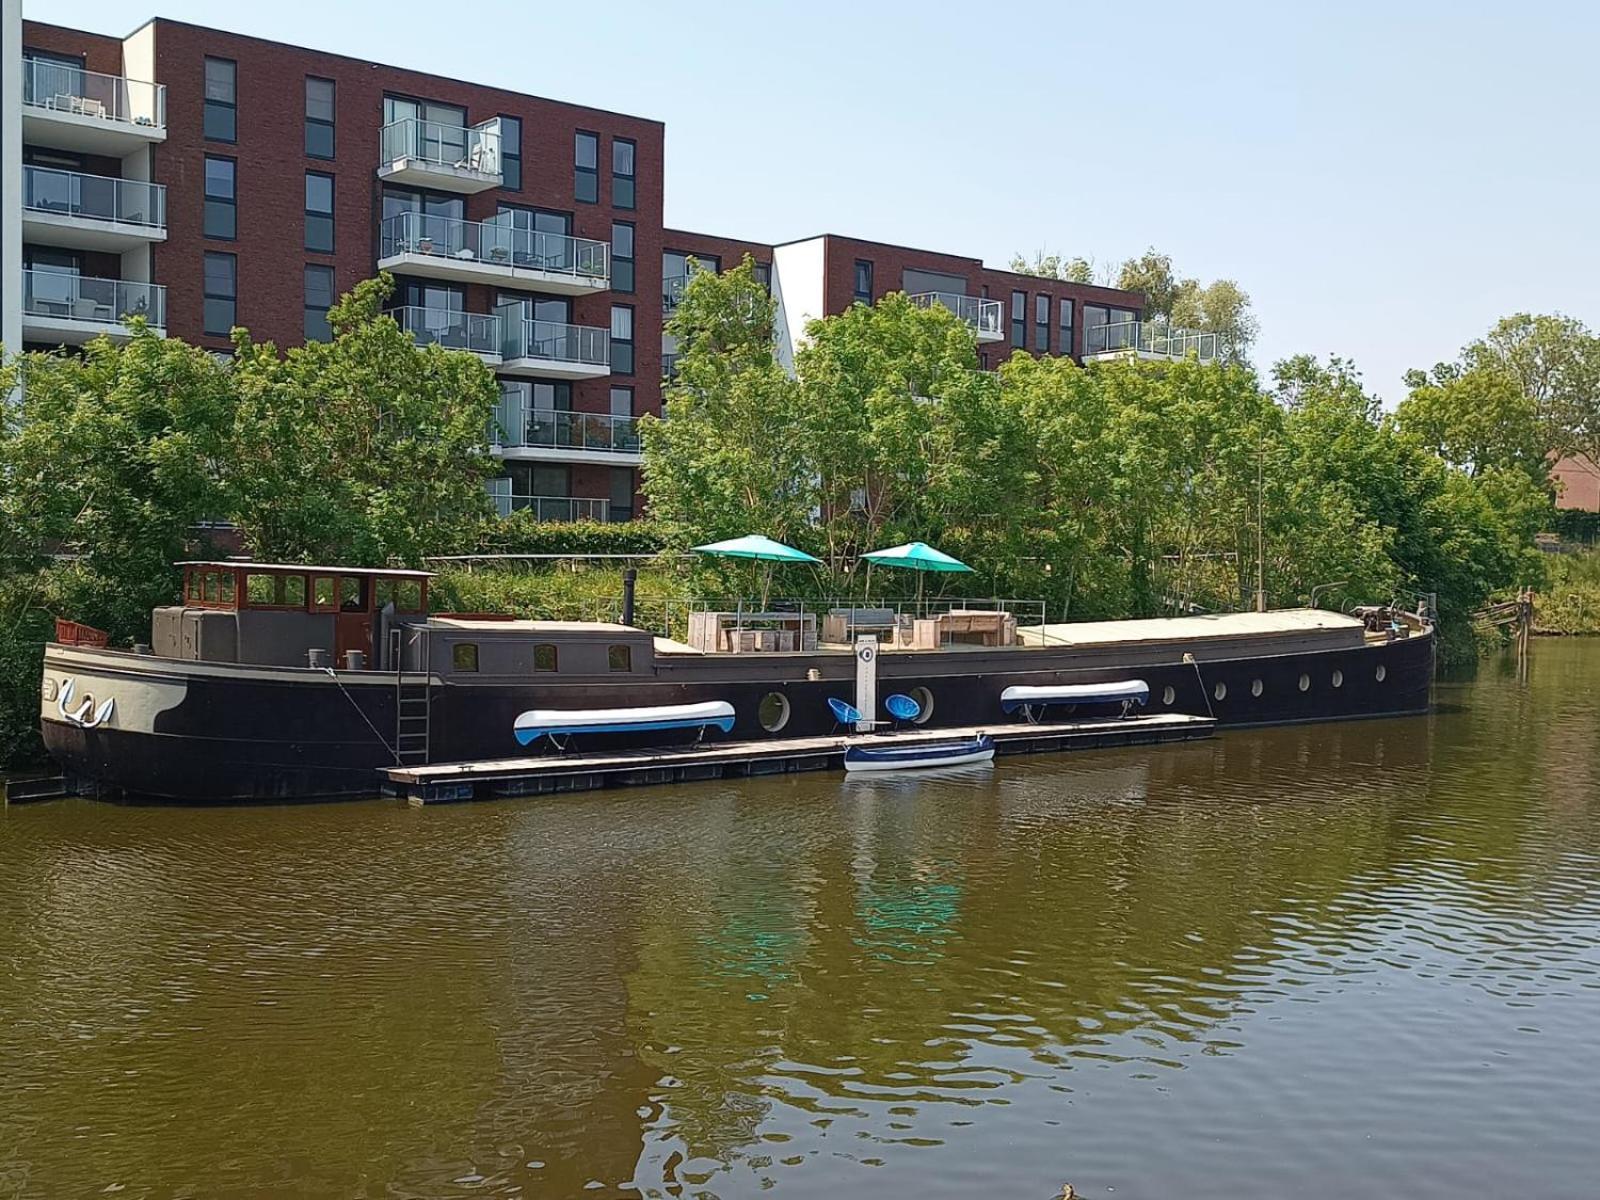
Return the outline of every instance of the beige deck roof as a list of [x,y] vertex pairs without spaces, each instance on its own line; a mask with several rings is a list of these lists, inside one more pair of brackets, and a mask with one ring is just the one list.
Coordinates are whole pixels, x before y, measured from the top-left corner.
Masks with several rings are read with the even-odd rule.
[[1298,608],[1261,613],[1253,612],[1162,618],[1051,624],[1018,627],[1018,639],[1025,645],[1095,645],[1143,642],[1178,642],[1278,635],[1312,635],[1323,633],[1359,636],[1365,625],[1360,618],[1321,609]]
[[493,620],[434,616],[430,618],[430,625],[450,629],[479,632],[560,633],[603,633],[639,635],[646,632],[629,626],[605,622],[573,622],[519,619]]

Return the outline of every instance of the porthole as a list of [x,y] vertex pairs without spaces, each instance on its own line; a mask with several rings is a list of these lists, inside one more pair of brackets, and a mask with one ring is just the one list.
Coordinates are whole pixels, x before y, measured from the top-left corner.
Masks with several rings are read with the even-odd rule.
[[757,716],[762,728],[770,733],[780,732],[788,723],[791,715],[791,706],[789,700],[782,693],[772,692],[766,694],[759,703]]
[[1259,678],[1252,680],[1251,689],[1252,696],[1258,698],[1262,695],[1264,688],[1263,681]]
[[1307,692],[1311,685],[1311,680],[1309,674],[1303,673],[1299,676],[1298,683],[1298,687],[1301,692]]
[[1227,687],[1225,682],[1219,681],[1215,684],[1213,691],[1214,699],[1218,701],[1225,700],[1227,693]]
[[1169,706],[1175,703],[1176,695],[1175,688],[1169,685],[1164,688],[1162,696],[1162,704]]
[[934,711],[934,697],[931,691],[925,687],[916,687],[909,690],[909,694],[919,707],[920,711],[917,717],[913,718],[913,723],[919,725],[926,724]]
[[1386,677],[1386,665],[1380,664],[1376,667],[1375,674],[1375,678],[1377,682],[1383,682]]
[[1336,669],[1332,672],[1331,681],[1332,686],[1337,689],[1341,687],[1344,679],[1343,673],[1341,669]]

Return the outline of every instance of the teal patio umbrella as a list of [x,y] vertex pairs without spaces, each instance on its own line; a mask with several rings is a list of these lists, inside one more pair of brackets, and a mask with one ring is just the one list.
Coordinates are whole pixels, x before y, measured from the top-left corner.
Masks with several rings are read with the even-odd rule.
[[717,557],[744,559],[768,563],[762,594],[762,609],[766,607],[771,576],[771,563],[805,563],[821,565],[821,560],[805,552],[761,535],[752,534],[741,537],[693,547],[695,552]]
[[959,560],[920,541],[914,541],[899,546],[868,552],[862,556],[864,561],[881,566],[915,570],[919,572],[917,598],[919,608],[922,600],[923,574],[930,572],[972,572],[972,568]]

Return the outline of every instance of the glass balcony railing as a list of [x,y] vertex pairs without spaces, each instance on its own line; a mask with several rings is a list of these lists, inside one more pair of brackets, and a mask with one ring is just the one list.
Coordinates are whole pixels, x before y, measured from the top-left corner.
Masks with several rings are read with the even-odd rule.
[[1178,359],[1194,355],[1201,361],[1211,361],[1221,357],[1222,347],[1220,334],[1184,329],[1157,322],[1126,321],[1100,325],[1088,325],[1084,331],[1084,355],[1091,355],[1124,351],[1154,356]]
[[23,207],[27,211],[117,222],[159,229],[166,227],[164,186],[146,181],[91,175],[47,167],[25,166],[23,170]]
[[411,334],[419,346],[437,344],[447,349],[463,350],[484,355],[499,355],[501,346],[500,319],[495,316],[415,306],[404,306],[390,310],[390,314],[405,332]]
[[166,124],[165,104],[166,90],[163,85],[85,70],[68,64],[41,60],[25,59],[22,65],[22,103],[29,108],[156,130],[164,129]]
[[937,304],[946,308],[970,326],[978,336],[999,338],[1003,332],[1003,312],[1001,301],[944,292],[926,292],[908,297],[915,306],[926,308]]
[[609,331],[603,328],[521,318],[521,304],[509,304],[499,309],[502,339],[500,352],[504,360],[533,359],[596,367],[609,367],[610,359]]
[[114,326],[133,316],[143,316],[151,327],[165,328],[165,287],[151,283],[88,277],[53,271],[29,269],[22,272],[22,304],[24,313],[37,317],[91,322]]
[[494,118],[475,126],[465,127],[417,118],[401,118],[382,127],[380,140],[382,165],[386,166],[408,159],[440,167],[495,176],[501,175],[501,135],[499,118]]
[[636,417],[604,414],[519,408],[499,415],[498,443],[503,446],[594,451],[636,455],[640,449]]
[[511,222],[511,215],[480,222],[417,212],[395,214],[381,223],[380,259],[406,254],[438,256],[467,263],[479,262],[542,273],[609,280],[609,245],[604,242],[515,227]]
[[602,499],[536,496],[507,492],[491,492],[499,516],[506,517],[517,512],[531,512],[535,520],[564,522],[581,521],[607,522],[609,518],[610,501]]

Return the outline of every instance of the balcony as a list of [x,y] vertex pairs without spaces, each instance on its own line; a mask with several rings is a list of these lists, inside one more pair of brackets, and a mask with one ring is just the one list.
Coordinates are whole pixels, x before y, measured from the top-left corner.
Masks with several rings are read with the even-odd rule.
[[610,518],[609,500],[583,498],[534,496],[491,490],[491,497],[500,516],[507,517],[516,512],[531,512],[534,520],[562,522],[584,521],[607,522]]
[[22,136],[25,143],[116,157],[121,157],[166,139],[165,86],[89,71],[59,63],[24,59],[22,66]]
[[1084,331],[1084,361],[1101,361],[1119,358],[1136,358],[1155,361],[1174,361],[1193,356],[1203,362],[1215,361],[1222,356],[1221,335],[1173,327],[1161,322],[1126,321],[1102,325],[1087,326]]
[[388,310],[401,329],[411,335],[419,346],[438,344],[446,349],[467,351],[476,354],[489,365],[498,366],[501,361],[500,319],[494,315],[476,314],[417,306],[404,306]]
[[166,240],[165,187],[146,181],[99,176],[36,166],[23,166],[23,241],[62,247],[119,252]]
[[571,380],[599,378],[611,374],[609,330],[601,328],[522,318],[523,307],[517,303],[500,306],[502,374]]
[[996,342],[1004,340],[1003,309],[1001,301],[944,292],[928,292],[909,296],[910,301],[918,307],[927,308],[936,304],[945,307],[971,327],[978,342]]
[[610,289],[608,243],[513,227],[509,215],[481,222],[414,212],[393,215],[382,223],[378,267],[392,272],[458,282],[481,283],[563,295],[592,294]]
[[638,466],[642,461],[636,418],[629,416],[519,408],[500,414],[493,451],[504,458],[525,461],[577,462],[619,466]]
[[387,182],[465,194],[481,192],[502,185],[500,120],[496,117],[470,128],[416,118],[402,118],[381,128],[379,178]]
[[150,283],[86,277],[51,271],[25,269],[22,273],[22,334],[25,341],[59,345],[79,345],[104,334],[116,341],[126,341],[132,336],[125,319],[139,314],[156,333],[165,332],[165,287]]

